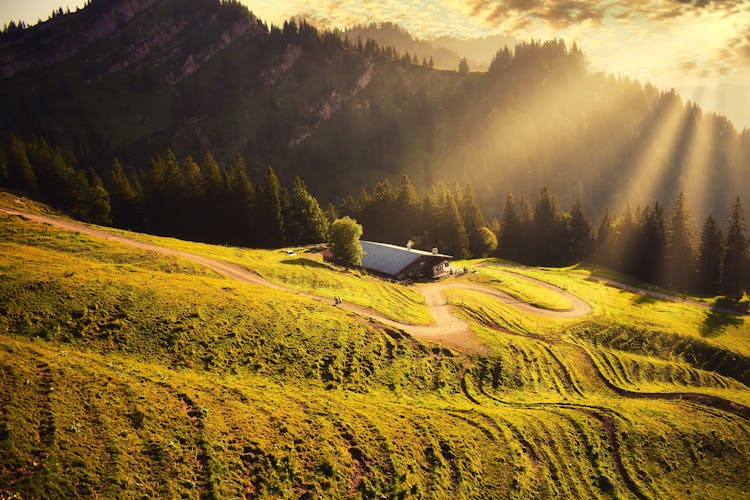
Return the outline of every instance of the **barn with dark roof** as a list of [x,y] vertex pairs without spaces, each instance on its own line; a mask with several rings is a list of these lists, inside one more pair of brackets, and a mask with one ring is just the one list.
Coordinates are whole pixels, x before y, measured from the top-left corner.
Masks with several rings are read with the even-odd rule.
[[453,256],[438,253],[437,248],[429,252],[389,244],[366,241],[360,241],[363,251],[362,266],[372,273],[380,276],[398,280],[433,278],[437,278],[448,275],[449,270],[449,261]]

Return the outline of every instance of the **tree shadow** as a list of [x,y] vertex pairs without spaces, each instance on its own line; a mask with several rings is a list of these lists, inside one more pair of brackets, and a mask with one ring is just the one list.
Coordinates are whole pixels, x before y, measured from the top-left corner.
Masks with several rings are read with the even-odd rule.
[[735,311],[740,314],[744,313],[748,313],[748,308],[750,304],[747,300],[739,299],[735,299],[728,297],[719,297],[715,303],[715,307],[724,309],[730,311]]
[[652,304],[657,302],[657,299],[649,295],[641,293],[636,296],[633,300],[633,304],[637,305]]
[[710,309],[706,314],[703,324],[700,329],[702,337],[715,337],[720,335],[725,331],[727,327],[734,326],[739,326],[743,324],[744,320],[740,317],[728,314],[720,313]]

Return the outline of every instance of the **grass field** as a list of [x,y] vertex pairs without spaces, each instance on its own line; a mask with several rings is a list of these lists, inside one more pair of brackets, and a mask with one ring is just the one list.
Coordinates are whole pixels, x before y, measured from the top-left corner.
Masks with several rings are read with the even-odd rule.
[[134,233],[118,232],[134,239],[196,254],[216,258],[251,269],[266,279],[306,292],[313,292],[318,295],[332,298],[339,295],[345,301],[371,308],[389,318],[413,324],[429,324],[431,319],[422,296],[412,288],[374,278],[359,270],[348,270],[323,262],[321,255],[307,248],[290,248],[275,250],[264,250],[202,244],[175,239]]
[[[572,306],[566,299],[558,294],[528,280],[520,279],[514,274],[495,267],[483,266],[472,266],[472,272],[462,276],[460,280],[483,284],[507,293],[521,301],[545,309],[560,311],[570,310]],[[466,261],[469,265],[472,261]]]
[[[750,487],[750,424],[747,418],[689,394],[713,396],[750,406],[747,318],[715,315],[691,305],[650,300],[591,281],[586,270],[514,270],[562,287],[590,302],[595,311],[576,320],[535,317],[473,290],[447,291],[454,313],[469,323],[473,334],[487,346],[487,353],[469,355],[380,326],[337,308],[293,293],[225,278],[192,262],[0,215],[0,498],[35,497],[337,498],[596,498],[746,498]],[[363,283],[358,294],[382,287],[379,309],[390,317],[427,323],[430,319],[419,293],[325,266],[287,264],[285,252],[230,249],[158,239],[170,245],[238,262],[277,282],[298,283],[295,288],[332,293],[326,282]],[[504,270],[482,267],[478,280],[498,280],[491,286],[539,299],[536,305],[554,307],[552,292]],[[687,393],[683,400],[668,397],[668,393]]]

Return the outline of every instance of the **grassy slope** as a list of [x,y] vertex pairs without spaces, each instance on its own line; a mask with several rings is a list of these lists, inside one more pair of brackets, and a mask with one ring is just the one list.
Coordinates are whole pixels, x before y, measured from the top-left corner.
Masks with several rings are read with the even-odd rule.
[[[336,497],[361,496],[495,497],[648,495],[741,498],[750,488],[750,424],[737,416],[685,402],[629,399],[615,395],[596,374],[595,366],[616,355],[626,367],[622,372],[601,370],[618,384],[665,390],[717,391],[740,402],[748,402],[748,388],[730,377],[690,366],[686,361],[620,350],[591,334],[603,318],[626,327],[648,312],[654,336],[678,323],[654,304],[635,304],[620,292],[591,283],[574,273],[539,273],[573,291],[586,292],[599,316],[570,321],[531,318],[472,291],[451,292],[461,313],[491,348],[490,355],[469,357],[375,328],[335,308],[291,294],[228,280],[180,259],[163,257],[2,216],[0,229],[0,495],[17,491],[29,496],[235,496],[239,495]],[[737,325],[711,338],[712,345],[737,343],[748,331]],[[688,339],[700,338],[700,328],[689,321],[675,334]],[[596,365],[587,360],[585,351],[593,352]]]
[[521,301],[541,308],[560,311],[566,311],[572,308],[570,302],[558,294],[528,280],[520,279],[512,274],[493,267],[472,267],[472,273],[461,276],[463,280],[486,285],[505,292]]
[[[264,250],[212,245],[186,241],[173,238],[155,236],[103,227],[91,226],[137,240],[227,261],[249,268],[265,278],[301,291],[309,292],[328,297],[339,296],[345,301],[371,308],[387,317],[403,322],[415,324],[430,324],[432,319],[421,295],[410,287],[389,283],[370,277],[362,272],[345,270],[322,262],[320,254],[307,252],[303,248],[298,255],[288,255],[285,250]],[[0,192],[0,206],[25,210],[46,215],[55,215],[46,206]],[[15,238],[19,243],[32,236],[27,234],[18,234]],[[82,236],[82,242],[91,240]]]

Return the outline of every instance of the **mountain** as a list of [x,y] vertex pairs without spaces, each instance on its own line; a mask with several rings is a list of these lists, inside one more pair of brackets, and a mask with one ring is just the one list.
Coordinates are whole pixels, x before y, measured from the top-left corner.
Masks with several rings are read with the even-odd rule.
[[421,39],[413,36],[405,29],[394,23],[384,22],[352,26],[340,31],[333,30],[353,43],[360,41],[373,40],[383,46],[391,46],[401,53],[407,52],[413,56],[417,56],[419,63],[424,59],[433,61],[434,67],[442,69],[456,69],[461,59],[465,57],[471,69],[483,71],[487,69],[497,52],[504,47],[512,48],[521,41],[512,37],[501,35],[492,35],[474,38],[459,38],[445,35],[428,39]]
[[407,53],[418,58],[416,62],[431,61],[434,67],[444,69],[456,69],[462,56],[459,52],[443,47],[437,47],[428,41],[415,38],[407,31],[395,24],[386,22],[387,23],[372,23],[368,25],[359,25],[347,28],[339,33],[351,43],[357,43],[361,41],[373,40],[382,46],[390,46],[402,53]]
[[144,169],[152,157],[171,148],[179,156],[201,157],[209,149],[223,166],[239,154],[256,180],[271,164],[286,182],[299,174],[322,202],[335,201],[386,178],[408,174],[421,191],[438,181],[472,183],[488,214],[499,214],[506,191],[531,196],[546,184],[567,208],[580,196],[593,216],[608,208],[621,211],[627,203],[644,206],[658,200],[668,204],[683,190],[696,217],[725,213],[734,194],[750,198],[750,185],[744,182],[750,157],[750,131],[738,132],[726,118],[706,113],[675,95],[625,79],[589,72],[582,51],[558,41],[521,43],[511,50],[500,47],[486,73],[432,69],[387,46],[364,40],[360,46],[333,33],[318,31],[306,22],[287,21],[282,27],[269,27],[238,3],[213,0],[93,0],[86,8],[19,31],[5,33],[0,40],[0,133],[40,137],[70,152],[84,168],[93,167],[106,181],[112,160],[119,157],[129,168]]

